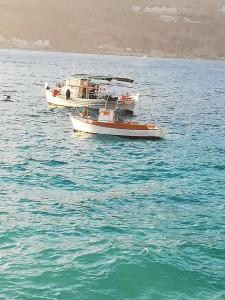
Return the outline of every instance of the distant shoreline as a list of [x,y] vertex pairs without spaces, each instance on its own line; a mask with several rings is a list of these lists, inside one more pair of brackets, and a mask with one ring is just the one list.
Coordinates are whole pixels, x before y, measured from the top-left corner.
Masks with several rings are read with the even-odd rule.
[[157,58],[162,59],[184,59],[189,60],[187,59],[194,60],[211,60],[215,61],[216,60],[220,61],[224,61],[225,57],[221,57],[203,56],[191,56],[185,55],[187,56],[177,55],[167,54],[158,56],[154,56],[148,55],[147,54],[143,52],[144,53],[132,52],[134,53],[122,51],[121,52],[113,51],[99,51],[99,52],[84,50],[81,53],[81,50],[73,51],[62,51],[51,49],[33,49],[23,48],[25,49],[20,48],[2,47],[0,45],[0,50],[24,51],[33,52],[55,53],[79,54],[94,55],[105,55],[120,56],[135,57],[139,57],[157,59]]

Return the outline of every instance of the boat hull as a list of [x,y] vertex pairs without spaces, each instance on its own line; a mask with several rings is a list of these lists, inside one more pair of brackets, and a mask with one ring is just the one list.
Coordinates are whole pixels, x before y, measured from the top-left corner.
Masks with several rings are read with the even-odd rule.
[[[57,96],[53,96],[52,91],[50,90],[46,90],[46,98],[49,106],[52,107],[66,107],[70,108],[83,107],[88,107],[94,109],[99,109],[105,107],[106,103],[106,99],[88,99],[76,98],[72,100],[66,100],[65,97],[61,96],[62,95]],[[132,112],[134,115],[137,114],[137,104],[138,100],[132,103],[128,104],[124,103],[118,103],[118,107],[123,110],[126,111]],[[117,102],[115,101],[108,101],[107,104],[107,108],[111,109],[115,109],[116,105],[117,107]]]
[[135,123],[118,123],[120,124],[112,123],[106,123],[104,124],[99,122],[77,117],[71,116],[70,117],[74,131],[84,132],[88,133],[97,134],[126,137],[133,138],[158,139],[162,139],[164,136],[162,129],[153,124],[145,125],[129,125]]
[[79,98],[72,100],[66,100],[65,97],[61,96],[53,96],[51,90],[46,90],[46,97],[47,101],[50,106],[61,107],[72,107],[74,108],[79,107],[83,107],[88,106],[92,108],[95,108],[104,107],[105,103],[105,100],[101,99],[83,99]]

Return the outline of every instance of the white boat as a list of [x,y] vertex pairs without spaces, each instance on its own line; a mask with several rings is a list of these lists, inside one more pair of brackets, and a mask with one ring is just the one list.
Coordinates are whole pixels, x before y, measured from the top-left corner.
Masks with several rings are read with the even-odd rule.
[[70,114],[70,117],[74,131],[106,135],[119,136],[133,138],[158,139],[162,139],[164,136],[163,130],[157,126],[153,123],[147,123],[147,124],[136,122],[128,122],[117,120],[117,117],[115,111],[111,109],[103,108],[99,110],[99,114],[97,120],[89,117],[87,108],[80,116]]
[[128,93],[115,94],[115,90],[121,90],[121,85],[126,84],[131,84],[135,81],[127,78],[114,77],[106,76],[98,76],[100,75],[93,76],[85,74],[77,74],[71,76],[67,78],[64,84],[58,84],[56,87],[50,88],[48,84],[45,84],[46,96],[48,103],[49,107],[88,107],[94,109],[104,108],[106,104],[108,108],[113,109],[117,106],[121,109],[132,113],[136,114],[138,110],[139,98],[139,94],[132,95]]

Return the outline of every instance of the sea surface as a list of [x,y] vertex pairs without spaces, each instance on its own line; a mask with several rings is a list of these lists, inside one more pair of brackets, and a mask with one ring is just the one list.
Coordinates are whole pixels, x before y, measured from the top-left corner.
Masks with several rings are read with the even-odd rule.
[[[118,300],[133,299],[143,300],[178,299],[225,299],[225,61],[212,61],[111,56],[0,50],[0,252],[0,299],[38,299]],[[44,94],[44,82],[56,82],[75,72],[125,76],[135,79],[137,90],[145,94],[152,92],[154,96],[152,113],[157,124],[164,129],[165,139],[161,141],[132,140],[116,137],[106,137],[73,133],[67,111],[60,109],[48,110]],[[148,118],[150,112],[147,108],[139,114],[143,121]],[[5,95],[10,95],[13,102],[4,102]]]

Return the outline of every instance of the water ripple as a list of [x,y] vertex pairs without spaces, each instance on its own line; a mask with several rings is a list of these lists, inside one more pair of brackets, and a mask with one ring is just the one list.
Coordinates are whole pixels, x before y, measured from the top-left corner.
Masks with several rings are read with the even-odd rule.
[[[223,299],[225,274],[224,181],[225,142],[224,135],[224,86],[225,62],[155,59],[145,58],[72,54],[13,51],[0,50],[0,67],[6,71],[1,74],[0,98],[6,93],[12,94],[14,102],[10,104],[0,100],[1,117],[0,174],[0,298],[5,299],[207,299]],[[72,133],[67,110],[48,110],[44,97],[43,83],[60,80],[71,70],[71,60],[76,67],[76,72],[99,73],[126,76],[132,75],[137,82],[135,88],[146,93],[152,85],[154,93],[154,115],[158,124],[165,128],[166,139],[160,142],[141,141]],[[141,120],[147,119],[146,111],[141,111]]]

